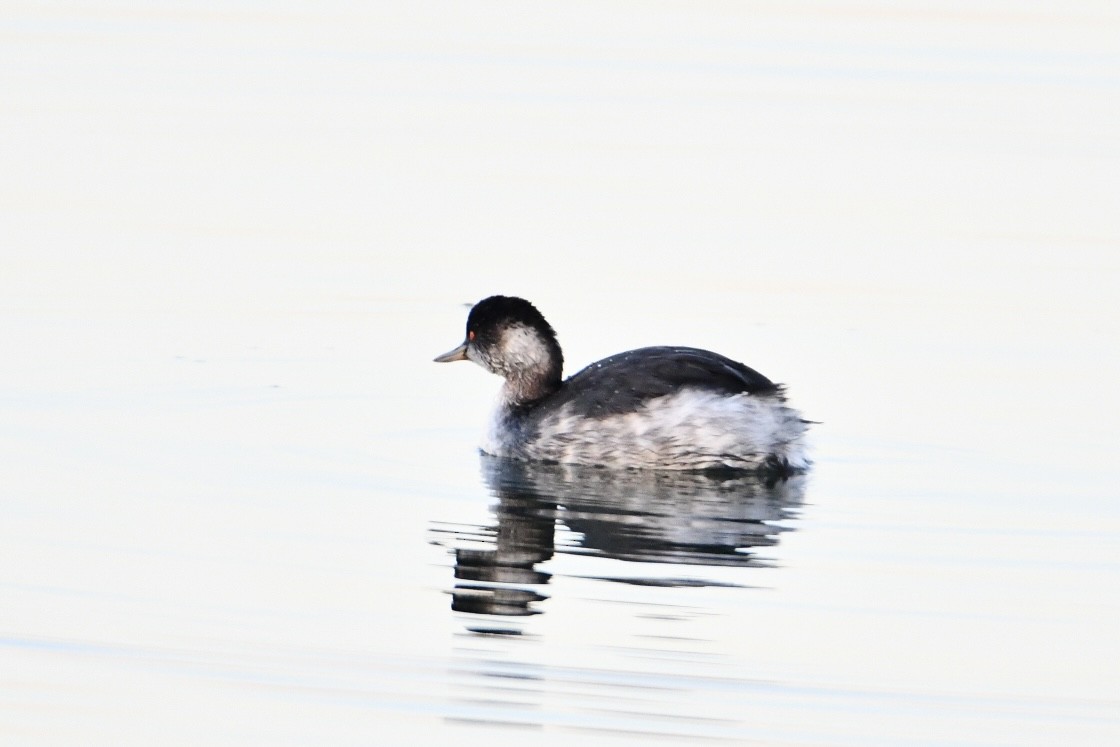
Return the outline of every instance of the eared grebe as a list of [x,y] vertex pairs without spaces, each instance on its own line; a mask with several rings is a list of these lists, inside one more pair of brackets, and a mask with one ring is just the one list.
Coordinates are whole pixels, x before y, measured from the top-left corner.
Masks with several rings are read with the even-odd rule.
[[649,347],[613,355],[562,381],[563,356],[553,329],[533,305],[517,297],[493,296],[478,302],[469,312],[465,342],[434,360],[438,362],[470,360],[505,379],[483,449],[487,454],[518,459],[605,466],[689,470],[730,469],[789,473],[804,470],[809,464],[802,438],[808,424],[797,411],[785,404],[782,387],[747,366],[709,351],[685,347]]

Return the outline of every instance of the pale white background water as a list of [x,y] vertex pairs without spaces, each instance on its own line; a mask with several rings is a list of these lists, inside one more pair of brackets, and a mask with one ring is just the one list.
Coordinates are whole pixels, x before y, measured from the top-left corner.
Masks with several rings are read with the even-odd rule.
[[[1120,739],[1120,520],[1117,455],[1120,234],[1120,17],[1113,3],[654,3],[476,4],[6,3],[0,9],[0,740],[15,745],[492,743],[500,739],[540,743],[726,740],[775,744],[1106,744]],[[814,421],[815,469],[777,544],[759,550],[769,567],[724,568],[626,562],[584,554],[556,553],[536,616],[512,621],[521,636],[476,635],[477,620],[450,610],[455,528],[492,526],[494,500],[473,450],[497,382],[477,368],[429,363],[460,340],[467,304],[496,291],[532,298],[559,331],[571,370],[621,349],[666,342],[713,348],[788,384],[792,400]],[[727,585],[645,587],[600,578],[702,579]],[[581,539],[561,524],[557,544]]]

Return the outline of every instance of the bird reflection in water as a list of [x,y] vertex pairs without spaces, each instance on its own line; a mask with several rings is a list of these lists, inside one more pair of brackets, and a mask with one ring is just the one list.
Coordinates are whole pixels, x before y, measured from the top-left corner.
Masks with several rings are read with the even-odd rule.
[[[752,474],[617,470],[580,466],[527,462],[482,456],[482,475],[499,502],[492,508],[497,523],[481,527],[439,529],[436,543],[454,550],[456,579],[451,607],[456,611],[486,615],[523,616],[541,613],[535,604],[548,598],[539,591],[548,585],[552,574],[537,568],[558,552],[651,563],[703,566],[755,567],[768,565],[755,549],[775,545],[781,532],[791,529],[779,523],[794,518],[803,499],[805,475],[769,480]],[[605,580],[654,585],[705,585],[712,582],[675,578],[669,575],[596,577]],[[556,535],[558,522],[569,529],[558,546]],[[519,632],[488,627],[487,632]]]

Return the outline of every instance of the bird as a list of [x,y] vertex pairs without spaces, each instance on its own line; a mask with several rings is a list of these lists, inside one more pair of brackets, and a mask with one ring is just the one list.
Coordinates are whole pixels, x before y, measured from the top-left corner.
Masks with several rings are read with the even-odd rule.
[[563,380],[563,354],[554,330],[533,304],[520,297],[493,295],[473,305],[468,315],[463,344],[435,358],[434,362],[471,361],[504,379],[481,449],[486,454],[520,460],[631,469],[756,471],[770,475],[789,475],[807,470],[811,464],[804,438],[810,422],[786,402],[785,389],[752,368],[711,351],[691,347],[659,346],[629,350],[598,361]]

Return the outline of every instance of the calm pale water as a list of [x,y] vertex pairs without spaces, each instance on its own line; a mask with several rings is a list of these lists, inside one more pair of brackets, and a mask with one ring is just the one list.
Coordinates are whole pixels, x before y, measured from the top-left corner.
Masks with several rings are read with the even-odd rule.
[[[23,745],[650,743],[1074,745],[1120,742],[1119,291],[1120,287],[1120,17],[1110,3],[713,4],[420,4],[410,10],[365,3],[279,9],[268,3],[14,4],[0,8],[0,744]],[[476,367],[429,362],[461,340],[468,304],[496,291],[532,298],[558,330],[570,372],[612,352],[657,343],[708,346],[787,384],[792,402],[813,420],[814,470],[785,483],[513,465],[481,458],[475,448],[499,381]]]

